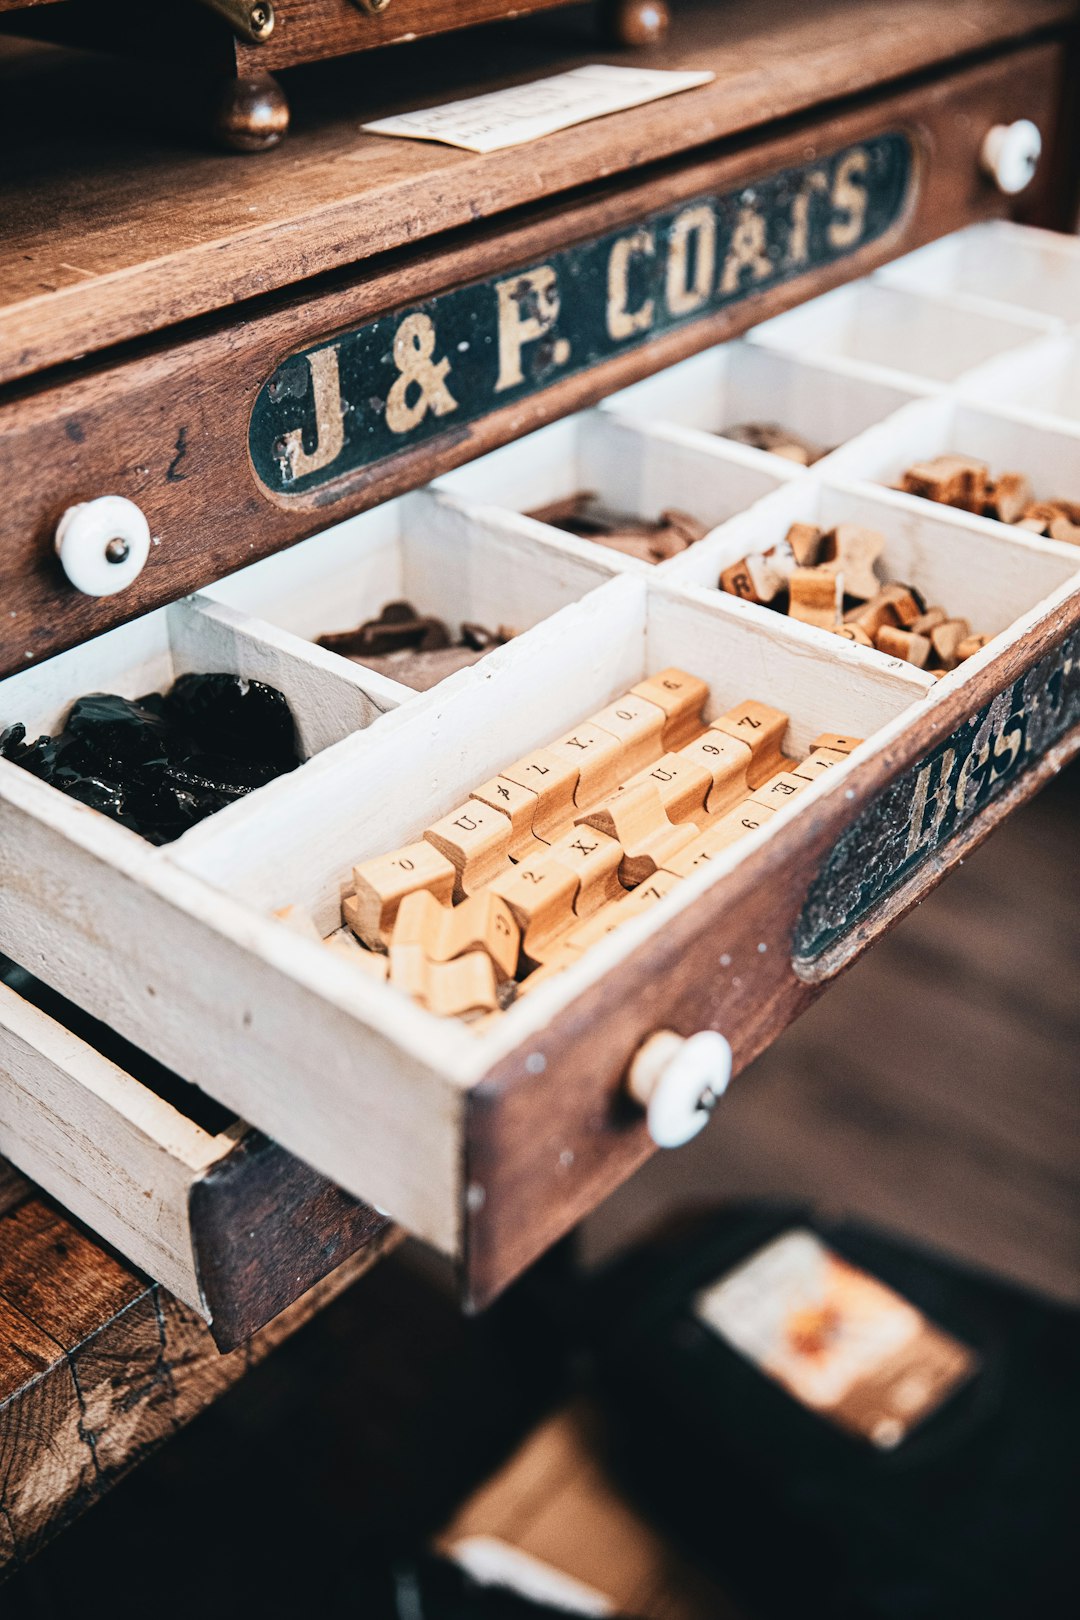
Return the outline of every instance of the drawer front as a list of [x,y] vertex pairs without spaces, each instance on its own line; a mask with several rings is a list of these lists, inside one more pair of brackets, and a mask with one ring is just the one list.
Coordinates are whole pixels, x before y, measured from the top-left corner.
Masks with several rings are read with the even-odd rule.
[[390,0],[379,9],[369,9],[365,0],[275,0],[275,23],[273,32],[263,44],[252,45],[238,39],[235,47],[239,74],[273,71],[300,63],[402,42],[510,16],[520,16],[566,3],[570,0],[481,0]]
[[[377,1251],[391,1230],[388,1220],[346,1195],[260,1134],[237,1121],[209,1130],[45,1011],[64,1012],[79,1028],[91,1021],[12,967],[0,984],[0,1152],[127,1257],[205,1318],[222,1351],[242,1343],[354,1252]],[[31,984],[39,1006],[18,992]]]
[[[0,672],[20,668],[193,589],[456,465],[970,220],[1002,214],[1006,203],[979,171],[979,150],[990,126],[1028,116],[1051,138],[1059,47],[1028,49],[768,141],[749,144],[571,206],[547,210],[528,223],[470,234],[468,241],[366,270],[362,278],[275,307],[244,321],[48,387],[26,390],[0,407],[0,466],[8,496],[0,522],[0,581],[7,610],[0,624]],[[67,508],[104,493],[126,496],[143,509],[155,541],[144,569],[126,589],[106,597],[85,597],[68,583],[53,552],[56,527]],[[455,334],[450,357],[441,350],[441,321]]]

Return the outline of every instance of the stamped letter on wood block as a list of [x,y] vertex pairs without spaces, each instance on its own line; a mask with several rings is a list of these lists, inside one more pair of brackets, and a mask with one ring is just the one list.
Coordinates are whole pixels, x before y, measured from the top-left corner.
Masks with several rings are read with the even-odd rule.
[[343,919],[362,942],[375,950],[386,949],[399,905],[406,895],[420,889],[428,890],[438,901],[450,903],[454,892],[455,872],[454,865],[428,842],[419,842],[362,863],[353,869],[354,894],[343,902]]

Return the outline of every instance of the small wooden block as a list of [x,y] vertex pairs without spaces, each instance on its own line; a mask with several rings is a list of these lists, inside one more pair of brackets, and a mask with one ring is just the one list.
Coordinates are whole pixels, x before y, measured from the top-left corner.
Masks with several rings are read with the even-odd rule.
[[538,839],[533,830],[533,823],[538,803],[538,796],[533,790],[523,787],[506,777],[500,776],[491,779],[472,791],[471,797],[509,817],[511,824],[511,837],[509,852],[512,859],[517,860],[540,852],[539,846],[546,841]]
[[579,771],[575,765],[546,749],[539,749],[499,772],[501,778],[535,793],[538,801],[533,814],[532,830],[537,839],[549,843],[567,831],[573,825],[574,797],[578,785]]
[[935,656],[944,669],[949,670],[955,667],[958,661],[958,646],[972,634],[968,621],[962,619],[946,620],[930,632],[930,640]]
[[517,967],[520,931],[507,903],[490,890],[482,890],[453,907],[442,906],[424,891],[405,897],[399,909],[391,940],[391,956],[401,946],[418,946],[429,962],[446,962],[477,950],[484,950],[491,958],[501,979],[513,978]]
[[902,488],[909,493],[975,513],[981,513],[987,500],[988,469],[985,463],[967,457],[946,454],[909,467],[902,476]]
[[843,575],[829,567],[795,568],[788,579],[789,599],[788,614],[797,620],[823,629],[832,629],[840,623],[844,590]]
[[836,765],[844,762],[847,756],[839,751],[828,749],[819,749],[793,767],[793,774],[813,780]]
[[749,571],[747,559],[743,560],[721,571],[719,578],[719,589],[743,599],[761,605],[761,599],[756,590]]
[[636,787],[642,780],[656,783],[667,818],[677,824],[705,815],[705,802],[712,784],[711,773],[687,758],[684,752],[665,754],[652,766],[624,784],[623,791]]
[[879,629],[884,626],[900,627],[899,615],[893,603],[884,590],[867,602],[845,613],[843,623],[847,626],[858,626],[871,638],[871,644]]
[[343,920],[363,943],[373,950],[386,949],[398,908],[406,894],[425,888],[439,901],[451,903],[456,877],[454,864],[427,842],[418,842],[360,864],[353,869],[354,894],[343,901]]
[[1058,515],[1050,521],[1047,531],[1048,537],[1058,542],[1076,546],[1080,546],[1080,524],[1075,523],[1063,515]]
[[705,805],[706,814],[719,815],[742,800],[749,791],[747,774],[753,756],[750,744],[712,727],[679,752],[679,756],[709,772],[711,783]]
[[854,623],[845,623],[831,627],[833,633],[856,644],[870,647],[874,645],[872,638],[860,624]]
[[1029,479],[1022,473],[1006,471],[999,475],[990,492],[987,503],[988,514],[1007,524],[1014,524],[1023,516],[1035,497]]
[[706,682],[673,666],[632,686],[632,694],[643,698],[661,708],[666,716],[662,740],[665,751],[677,750],[704,729],[702,710],[709,694]]
[[590,718],[590,723],[617,737],[623,750],[618,775],[622,781],[655,762],[664,751],[663,736],[666,717],[660,706],[632,693],[627,693]]
[[620,927],[649,910],[677,885],[678,879],[667,871],[659,870],[635,889],[625,893],[622,899],[606,906],[568,936],[566,944],[583,951]]
[[991,638],[986,635],[971,635],[960,642],[956,650],[957,661],[962,662],[971,657],[983,648]]
[[747,779],[752,790],[783,768],[782,742],[788,726],[787,714],[752,699],[727,711],[712,721],[710,729],[719,731],[749,745],[752,757],[747,772]]
[[833,564],[842,577],[844,594],[868,601],[878,593],[881,585],[874,568],[885,548],[885,537],[877,531],[854,523],[845,523],[836,526],[824,539],[819,561]]
[[429,1011],[438,1016],[453,1017],[480,1011],[493,1011],[499,1006],[494,964],[485,952],[477,951],[445,963],[429,963],[427,973],[426,1002]]
[[573,908],[579,884],[578,875],[562,861],[545,854],[510,868],[491,881],[490,888],[507,903],[521,931],[521,952],[528,960],[539,963],[558,938],[573,926],[576,915]]
[[794,553],[785,541],[780,545],[750,556],[746,560],[746,567],[759,600],[763,603],[769,603],[787,586],[791,575],[797,565]]
[[921,669],[928,663],[932,647],[930,639],[907,630],[885,624],[880,627],[875,638],[875,645],[879,651],[889,656],[899,658]]
[[664,871],[679,877],[686,877],[714,859],[723,851],[762,825],[774,814],[775,810],[748,799],[735,809],[728,811],[665,864]]
[[550,857],[560,862],[576,876],[578,887],[573,903],[574,914],[582,918],[587,917],[604,905],[619,898],[623,886],[620,880],[620,868],[624,854],[621,843],[605,829],[599,829],[590,822],[579,822],[573,830],[551,846]]
[[615,790],[619,784],[622,758],[622,746],[619,738],[587,719],[581,725],[550,744],[547,750],[578,769],[579,778],[574,797],[577,808],[588,807]]
[[756,789],[748,802],[776,811],[810,786],[809,780],[791,772],[780,772],[765,784]]
[[845,757],[854,751],[865,739],[838,734],[822,733],[810,743],[810,753],[814,754],[819,750],[827,750],[837,755]]
[[510,818],[473,798],[425,830],[424,839],[452,862],[456,873],[454,900],[461,900],[481,887],[509,865],[509,855],[513,829]]
[[947,616],[944,610],[939,606],[932,606],[915,620],[907,627],[917,634],[926,635],[938,626],[946,622]]
[[644,881],[665,863],[666,858],[696,835],[696,828],[689,822],[676,827],[666,816],[656,783],[643,781],[632,787],[628,787],[579,821],[579,826],[604,835],[620,849],[619,879],[624,887],[632,888]]
[[786,542],[794,557],[796,566],[806,568],[815,566],[820,559],[823,537],[823,532],[816,526],[808,523],[798,522],[791,525],[786,536]]

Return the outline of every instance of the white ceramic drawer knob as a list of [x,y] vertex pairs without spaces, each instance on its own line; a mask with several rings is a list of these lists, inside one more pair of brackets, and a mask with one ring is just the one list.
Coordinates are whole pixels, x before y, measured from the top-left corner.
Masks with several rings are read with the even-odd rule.
[[718,1032],[704,1031],[685,1039],[672,1031],[660,1031],[649,1038],[637,1052],[629,1070],[628,1087],[632,1096],[645,1108],[650,1136],[659,1147],[675,1148],[692,1140],[708,1122],[715,1104],[726,1089],[731,1078],[732,1054],[728,1041]]
[[142,571],[150,551],[151,537],[149,525],[141,509],[126,497],[107,495],[67,508],[56,527],[55,544],[62,566],[71,584],[85,594],[97,597],[114,594],[129,587]]
[[1021,119],[1007,125],[1001,124],[993,126],[986,134],[981,151],[981,166],[1004,195],[1015,195],[1023,191],[1033,179],[1042,152],[1042,138],[1038,126],[1029,119]]

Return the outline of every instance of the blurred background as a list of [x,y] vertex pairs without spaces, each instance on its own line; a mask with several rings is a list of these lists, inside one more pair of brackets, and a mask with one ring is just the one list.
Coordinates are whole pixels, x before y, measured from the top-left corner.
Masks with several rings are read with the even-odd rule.
[[[442,1266],[409,1244],[352,1287],[5,1585],[0,1595],[4,1620],[101,1610],[113,1617],[310,1613],[372,1617],[527,1613],[413,1585],[389,1602],[386,1568],[467,1536],[497,1537],[606,1597],[607,1612],[668,1620],[788,1613],[912,1617],[1038,1613],[1071,1599],[1067,1525],[1076,1523],[1080,1280],[1079,898],[1076,832],[1080,771],[1074,766],[1019,812],[734,1084],[708,1131],[679,1153],[658,1156],[485,1317],[463,1320]],[[779,1390],[750,1385],[745,1363],[671,1305],[684,1279],[708,1277],[708,1244],[750,1253],[762,1204],[850,1235],[855,1259],[976,1349],[980,1371],[952,1401],[884,1465],[872,1446],[843,1441]],[[649,1259],[659,1232],[685,1229],[659,1267]],[[859,1546],[830,1545],[820,1558],[823,1521]],[[740,1544],[723,1530],[737,1508]]]

